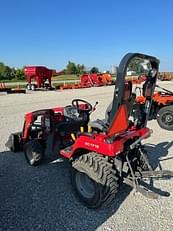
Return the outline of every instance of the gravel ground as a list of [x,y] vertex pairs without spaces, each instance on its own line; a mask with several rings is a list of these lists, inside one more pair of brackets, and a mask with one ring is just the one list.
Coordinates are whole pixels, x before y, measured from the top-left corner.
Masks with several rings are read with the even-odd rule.
[[[117,196],[115,202],[108,208],[96,211],[85,208],[77,201],[72,192],[69,175],[69,168],[68,164],[64,162],[53,164],[46,164],[34,168],[27,165],[23,153],[12,153],[7,150],[4,145],[8,137],[11,132],[20,131],[22,127],[24,113],[30,111],[38,109],[70,104],[72,98],[83,98],[94,104],[95,101],[99,101],[96,112],[93,113],[92,119],[104,117],[104,112],[111,99],[113,87],[104,87],[79,90],[68,90],[61,92],[36,92],[28,94],[4,95],[0,96],[0,230],[35,230],[43,230],[47,231],[64,230],[84,231],[101,230],[109,231],[113,230],[122,231],[128,230],[139,231],[145,230],[154,231],[173,231],[173,180],[167,180],[158,181],[154,184],[171,193],[170,197],[161,197],[157,200],[151,200],[144,197],[138,193],[134,193],[129,187],[123,186]],[[150,121],[149,125],[154,131],[151,138],[147,140],[146,146],[150,154],[150,159],[156,167],[160,165],[163,169],[168,169],[173,171],[173,145],[172,132],[161,130],[155,121]],[[173,89],[173,82],[163,82],[162,86]]]

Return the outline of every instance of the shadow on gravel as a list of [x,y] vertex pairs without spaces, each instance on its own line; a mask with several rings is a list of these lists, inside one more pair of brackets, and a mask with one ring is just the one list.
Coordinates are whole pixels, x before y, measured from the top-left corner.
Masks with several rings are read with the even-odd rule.
[[80,204],[74,196],[72,192],[70,178],[70,167],[68,162],[62,162],[51,164],[46,164],[36,167],[32,167],[27,164],[23,152],[16,153],[8,152],[1,152],[0,157],[0,230],[35,230],[45,230],[54,231],[59,230],[90,231],[95,230],[114,214],[118,209],[131,191],[131,187],[123,186],[118,194],[114,203],[108,208],[100,210],[90,210]]
[[150,162],[154,169],[158,167],[159,167],[161,171],[162,169],[162,167],[160,162],[163,161],[171,159],[173,159],[173,157],[167,158],[163,158],[166,157],[168,154],[169,149],[173,146],[173,140],[169,142],[163,142],[156,145],[154,144],[145,144],[145,148],[148,152],[148,154]]
[[[23,152],[15,153],[7,151],[0,153],[0,230],[46,230],[54,231],[59,230],[76,230],[91,231],[96,229],[110,218],[119,208],[131,191],[130,187],[123,185],[118,194],[114,203],[108,208],[100,210],[90,210],[80,204],[74,196],[72,192],[70,177],[70,167],[67,161],[51,164],[46,164],[36,167],[29,166],[26,162]],[[170,142],[164,142],[156,145],[152,144],[146,144],[146,148],[149,153],[149,158],[154,168],[161,167],[159,162],[170,158],[162,159],[167,156],[169,148],[173,146],[173,141]]]

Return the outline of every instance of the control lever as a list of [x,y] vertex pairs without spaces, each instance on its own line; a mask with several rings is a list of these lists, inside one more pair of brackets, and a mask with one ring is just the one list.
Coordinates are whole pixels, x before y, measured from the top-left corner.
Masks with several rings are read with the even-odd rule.
[[91,113],[95,111],[96,109],[97,104],[98,106],[98,101],[96,101],[95,105],[94,105],[92,110]]

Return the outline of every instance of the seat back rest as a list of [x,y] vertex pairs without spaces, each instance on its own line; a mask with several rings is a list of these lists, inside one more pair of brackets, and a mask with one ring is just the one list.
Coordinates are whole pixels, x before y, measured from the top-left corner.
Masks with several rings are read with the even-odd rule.
[[116,104],[117,109],[114,114],[112,121],[108,129],[107,134],[109,137],[113,135],[117,134],[124,131],[128,128],[128,118],[131,112],[132,102],[133,97],[132,92],[132,82],[130,81],[124,83],[124,93],[122,97],[122,103],[118,105]]
[[[147,86],[145,90],[147,95],[145,104],[146,108],[143,121],[141,123],[141,127],[146,127],[148,119],[152,101],[152,97],[154,90],[157,78],[157,76],[159,65],[159,60],[155,57],[139,53],[129,53],[124,56],[119,65],[117,69],[116,81],[114,93],[112,106],[109,117],[109,122],[108,120],[109,126],[107,133],[110,137],[111,136],[121,132],[125,131],[129,126],[128,122],[129,112],[132,106],[135,95],[132,95],[132,83],[130,82],[126,82],[126,79],[128,66],[132,60],[133,59],[140,59],[147,60],[151,66],[151,70],[149,72],[146,80]],[[118,126],[118,129],[115,127]]]

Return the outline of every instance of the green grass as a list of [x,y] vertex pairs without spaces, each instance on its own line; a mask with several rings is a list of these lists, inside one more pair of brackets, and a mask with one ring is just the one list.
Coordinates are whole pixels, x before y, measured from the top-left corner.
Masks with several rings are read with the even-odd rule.
[[[76,80],[76,83],[80,78],[76,75],[58,75],[60,76],[56,76],[52,78],[52,81],[62,81],[66,82],[64,81]],[[16,85],[15,82],[19,82],[24,84],[20,84],[20,88],[25,88],[26,86],[27,85],[23,82],[26,82],[26,80],[19,80],[13,79],[11,80],[7,80],[3,81],[5,80],[0,81],[0,82],[5,83],[14,83],[14,85],[12,85],[6,87],[14,88],[18,87],[17,83]],[[51,84],[55,87],[64,84],[62,83],[53,83]],[[70,84],[73,82],[68,82],[68,84]]]
[[23,80],[11,79],[13,80],[0,80],[0,83],[7,83],[20,82],[25,82],[26,80],[25,79]]
[[19,85],[15,84],[13,85],[8,86],[6,87],[13,88],[19,88],[17,87],[21,88],[25,88],[24,89],[26,88],[26,84],[21,84]]
[[79,80],[79,77],[76,75],[61,75],[57,76],[55,76],[51,79],[54,81],[55,80],[59,81],[58,80],[62,81],[71,80]]

